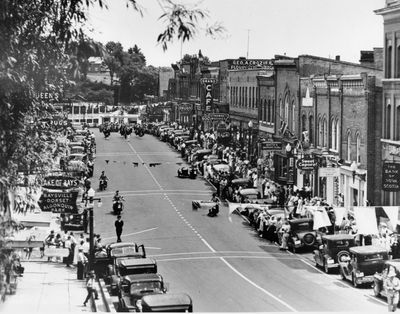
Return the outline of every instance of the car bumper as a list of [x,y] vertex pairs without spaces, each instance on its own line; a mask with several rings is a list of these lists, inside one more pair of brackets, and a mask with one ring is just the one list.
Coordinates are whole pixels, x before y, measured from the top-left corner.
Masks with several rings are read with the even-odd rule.
[[355,279],[357,284],[371,283],[374,282],[374,277],[373,275],[369,275],[371,276],[357,277]]

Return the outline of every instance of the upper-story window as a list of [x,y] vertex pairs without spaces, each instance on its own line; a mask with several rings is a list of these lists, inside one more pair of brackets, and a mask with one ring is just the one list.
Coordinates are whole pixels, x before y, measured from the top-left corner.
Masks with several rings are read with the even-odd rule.
[[327,147],[328,145],[328,129],[327,122],[326,118],[324,118],[323,123],[323,147]]
[[359,134],[357,134],[356,139],[356,159],[357,163],[361,163],[361,156],[360,152],[361,148],[361,138]]
[[392,40],[388,39],[386,41],[386,78],[392,78],[392,60],[393,56]]
[[388,98],[386,101],[385,116],[384,133],[384,137],[387,139],[391,139],[391,129],[392,111],[392,107],[390,103],[390,99]]
[[395,114],[396,119],[395,126],[395,136],[394,140],[399,141],[400,141],[400,98],[395,98],[396,112],[396,116]]
[[335,151],[337,150],[337,136],[336,131],[337,133],[337,128],[336,126],[337,122],[333,118],[331,125],[331,149]]
[[350,131],[347,135],[347,160],[350,161],[351,161],[351,135]]

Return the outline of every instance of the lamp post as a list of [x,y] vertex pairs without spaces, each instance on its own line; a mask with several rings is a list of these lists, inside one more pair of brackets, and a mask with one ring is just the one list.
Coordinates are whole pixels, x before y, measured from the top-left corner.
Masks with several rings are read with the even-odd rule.
[[292,149],[292,146],[288,143],[285,148],[287,156],[287,184],[288,186],[294,184],[294,161]]
[[82,197],[82,201],[80,202],[84,203],[85,201],[85,208],[89,213],[89,241],[90,245],[89,252],[89,270],[93,270],[94,254],[94,224],[93,209],[94,201],[98,201],[98,207],[102,206],[101,198],[95,198],[95,191],[93,188],[89,188],[89,189],[86,196],[84,194]]
[[252,146],[251,148],[252,142],[252,133],[253,123],[251,119],[248,123],[248,160],[251,161],[251,154],[252,148],[251,150]]

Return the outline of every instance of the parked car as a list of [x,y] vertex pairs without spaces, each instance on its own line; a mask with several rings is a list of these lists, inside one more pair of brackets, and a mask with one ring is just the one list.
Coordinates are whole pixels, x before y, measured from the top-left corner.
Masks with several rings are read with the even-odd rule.
[[140,307],[142,312],[193,312],[193,307],[192,300],[190,296],[184,293],[176,293],[172,294],[168,292],[167,294],[163,294],[147,295],[142,298],[140,303]]
[[354,246],[356,246],[354,235],[348,234],[337,234],[333,235],[326,235],[322,236],[321,240],[322,242],[319,246],[317,250],[314,250],[314,259],[317,266],[323,267],[324,271],[328,273],[333,269],[338,269],[339,265],[339,262],[343,261],[350,256],[349,249]]
[[384,288],[383,283],[386,279],[389,272],[391,270],[395,271],[396,275],[396,277],[400,279],[400,259],[394,259],[390,260],[386,260],[383,271],[379,273],[378,272],[374,274],[373,279],[373,287],[374,295],[377,297],[382,296],[387,297],[387,292]]
[[305,247],[314,247],[317,243],[317,232],[313,228],[313,218],[299,218],[297,219],[293,219],[289,220],[290,228],[290,235],[288,239],[288,243],[287,244],[289,249],[295,253],[297,249]]
[[157,264],[155,260],[150,258],[121,257],[123,258],[116,258],[114,264],[108,266],[107,275],[107,281],[105,280],[106,283],[109,283],[109,290],[111,295],[117,295],[119,282],[121,277],[129,275],[143,274],[152,273],[157,273]]
[[367,246],[356,246],[349,249],[350,257],[344,261],[339,263],[340,275],[343,280],[351,280],[355,288],[363,284],[374,282],[374,275],[377,271],[379,273],[383,271],[385,263],[389,258],[387,249],[377,245],[369,245]]
[[118,312],[140,311],[136,304],[140,304],[141,298],[145,295],[166,293],[167,289],[164,283],[163,278],[160,274],[141,274],[137,275],[132,275],[124,276],[121,280],[119,284],[119,291]]

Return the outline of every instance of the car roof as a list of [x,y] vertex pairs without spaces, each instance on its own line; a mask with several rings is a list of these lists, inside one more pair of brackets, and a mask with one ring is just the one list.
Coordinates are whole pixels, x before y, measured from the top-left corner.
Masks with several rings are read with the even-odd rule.
[[163,281],[163,277],[159,274],[151,273],[144,273],[146,274],[142,274],[128,275],[124,276],[123,279],[130,282],[130,283],[135,282],[154,281]]
[[243,189],[239,191],[239,194],[242,195],[246,196],[247,195],[258,195],[258,193],[259,193],[257,189],[253,188],[245,188],[247,189]]
[[297,218],[289,220],[290,223],[298,223],[311,222],[314,220],[311,218]]
[[131,246],[135,247],[136,245],[135,243],[131,242],[113,242],[115,243],[111,243],[107,245],[107,248],[110,249],[118,248],[123,247],[133,247]]
[[387,252],[387,251],[384,247],[376,245],[368,245],[366,246],[357,246],[350,248],[350,252],[358,254],[367,254],[378,253]]
[[159,294],[147,295],[142,298],[142,302],[152,307],[163,307],[185,305],[190,305],[192,304],[192,300],[190,296],[188,294],[184,293],[169,293],[165,294]]
[[347,240],[353,240],[355,236],[356,235],[346,234],[336,234],[332,235],[324,235],[323,234],[322,239],[334,241]]
[[118,263],[122,266],[127,267],[142,265],[149,265],[156,264],[156,262],[154,259],[148,258],[127,258],[122,260]]
[[386,261],[386,264],[395,267],[396,270],[400,271],[400,259],[394,259]]

